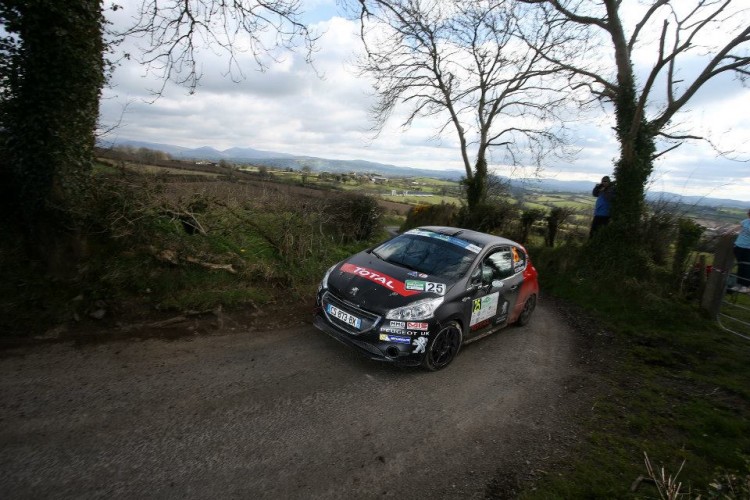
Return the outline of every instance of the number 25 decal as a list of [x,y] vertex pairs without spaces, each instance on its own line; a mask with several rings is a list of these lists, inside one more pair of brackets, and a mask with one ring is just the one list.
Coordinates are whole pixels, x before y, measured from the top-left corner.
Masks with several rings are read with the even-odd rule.
[[427,292],[431,292],[436,293],[442,296],[445,292],[445,284],[441,283],[429,282],[427,282],[425,291]]

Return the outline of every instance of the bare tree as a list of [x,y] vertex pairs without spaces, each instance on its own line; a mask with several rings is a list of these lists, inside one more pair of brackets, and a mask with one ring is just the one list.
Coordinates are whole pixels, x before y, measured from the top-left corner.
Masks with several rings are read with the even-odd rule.
[[144,41],[142,52],[136,56],[141,63],[160,74],[163,84],[157,94],[162,92],[167,81],[173,81],[194,91],[201,76],[196,53],[203,48],[225,53],[228,57],[227,73],[233,75],[243,75],[243,70],[237,59],[239,53],[250,52],[259,70],[267,69],[269,61],[278,61],[278,50],[297,48],[297,44],[303,44],[306,51],[306,62],[311,63],[314,45],[317,37],[301,19],[301,0],[182,0],[178,1],[138,0],[140,4],[135,24],[129,30],[115,34],[119,37],[137,36]]
[[[596,69],[586,57],[563,58],[538,45],[545,59],[570,72],[571,77],[589,88],[594,97],[613,104],[616,121],[615,129],[620,146],[620,156],[614,168],[617,185],[617,195],[614,201],[613,223],[620,225],[621,242],[636,245],[642,242],[637,228],[644,211],[644,192],[656,158],[679,146],[686,139],[702,139],[693,133],[677,130],[673,122],[675,117],[707,82],[722,74],[733,73],[744,83],[750,72],[750,10],[745,0],[653,0],[646,2],[607,0],[585,2],[578,0],[520,0],[528,4],[535,4],[547,13],[556,13],[569,23],[587,28],[594,37],[601,35],[610,45],[606,50],[610,51],[609,65]],[[634,68],[634,53],[639,50],[649,53],[652,59],[643,77],[637,78]]]
[[[493,160],[491,152],[497,150],[506,164],[539,165],[546,153],[563,150],[564,131],[557,113],[567,96],[556,74],[562,70],[543,56],[546,52],[561,47],[572,50],[570,33],[558,26],[544,23],[528,6],[506,0],[361,0],[358,10],[365,53],[358,63],[362,73],[372,76],[378,101],[372,112],[375,119],[375,128],[379,131],[398,108],[406,109],[407,113],[401,125],[407,129],[417,117],[435,118],[437,136],[451,129],[457,138],[466,175],[467,201],[470,212],[483,203],[487,195],[488,161]],[[519,26],[531,22],[536,28],[533,45],[544,50],[531,50],[518,36]]]

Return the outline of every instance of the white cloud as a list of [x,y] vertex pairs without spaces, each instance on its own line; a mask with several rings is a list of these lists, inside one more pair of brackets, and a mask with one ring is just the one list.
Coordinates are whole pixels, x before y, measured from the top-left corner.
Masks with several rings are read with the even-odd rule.
[[[226,76],[226,59],[203,51],[201,62],[203,77],[194,95],[188,95],[187,89],[168,83],[162,96],[151,104],[152,96],[147,89],[159,89],[162,82],[133,61],[127,61],[114,73],[113,88],[105,90],[101,108],[101,122],[105,126],[118,122],[124,106],[128,104],[120,126],[109,138],[123,138],[191,147],[210,146],[221,149],[237,146],[338,159],[362,159],[405,166],[436,169],[464,169],[455,135],[450,132],[436,140],[436,119],[419,119],[410,129],[402,130],[397,114],[375,138],[367,113],[374,102],[368,80],[357,77],[350,64],[359,45],[357,24],[339,17],[322,18],[333,12],[333,0],[318,0],[326,9],[308,13],[308,19],[323,19],[314,26],[322,35],[315,58],[315,68],[308,66],[301,54],[285,54],[281,63],[262,73],[257,71],[248,53],[237,58],[245,77],[237,82]],[[706,143],[682,146],[657,163],[654,178],[655,189],[692,194],[708,194],[750,200],[750,193],[744,189],[750,176],[750,165],[719,158]],[[728,79],[717,79],[700,92],[690,106],[690,112],[679,116],[676,128],[707,134],[721,149],[743,151],[747,159],[750,149],[745,143],[750,133],[750,90]],[[555,161],[542,172],[546,177],[595,180],[611,172],[619,149],[612,130],[614,119],[601,112],[586,120],[569,123],[574,146],[581,150],[575,161]],[[499,167],[500,172],[509,173],[509,168]]]

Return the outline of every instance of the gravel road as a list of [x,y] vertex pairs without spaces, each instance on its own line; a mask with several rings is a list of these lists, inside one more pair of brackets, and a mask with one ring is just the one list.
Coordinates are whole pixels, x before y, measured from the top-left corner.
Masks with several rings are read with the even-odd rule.
[[169,341],[131,339],[78,346],[63,342],[3,351],[0,362],[0,498],[416,498],[482,498],[494,487],[494,495],[504,487],[497,478],[515,478],[526,468],[539,468],[564,452],[560,448],[566,429],[566,408],[578,378],[573,335],[552,307],[541,304],[527,328],[509,328],[465,347],[451,366],[437,373],[397,368],[366,359],[307,324],[274,331],[221,331]]

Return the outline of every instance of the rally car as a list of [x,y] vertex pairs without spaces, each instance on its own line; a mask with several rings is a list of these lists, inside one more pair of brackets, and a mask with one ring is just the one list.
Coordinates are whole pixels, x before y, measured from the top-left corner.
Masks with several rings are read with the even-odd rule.
[[522,245],[508,239],[466,229],[430,226],[413,229],[334,265],[326,272],[318,289],[314,323],[316,327],[373,359],[404,365],[421,365],[430,371],[446,367],[457,355],[462,345],[490,334],[510,324],[525,325],[529,321],[537,303],[538,291],[537,273]]

